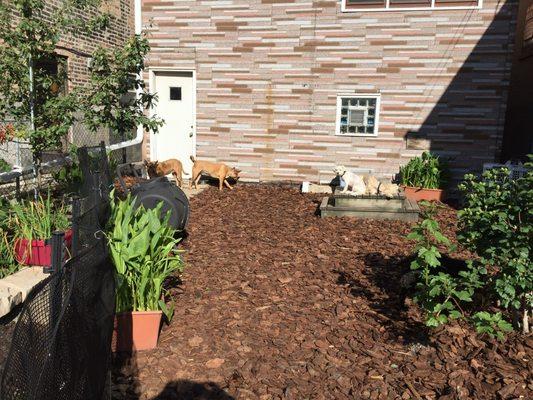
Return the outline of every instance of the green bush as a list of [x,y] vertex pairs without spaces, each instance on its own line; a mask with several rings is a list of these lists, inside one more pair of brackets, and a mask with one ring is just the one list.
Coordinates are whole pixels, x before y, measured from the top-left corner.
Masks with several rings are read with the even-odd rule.
[[5,159],[0,158],[0,173],[4,172],[8,172],[12,170],[12,169],[11,165],[4,160]]
[[487,285],[495,299],[502,307],[522,314],[522,320],[519,324],[524,332],[529,331],[529,317],[533,302],[533,264],[531,260],[531,251],[533,240],[533,163],[526,163],[527,173],[521,178],[512,180],[507,169],[496,169],[485,172],[480,179],[468,174],[459,188],[465,195],[465,205],[463,210],[459,211],[459,239],[464,246],[480,257],[476,262],[484,268],[490,268],[491,273],[487,278]]
[[112,258],[116,269],[117,295],[116,307],[117,312],[138,311],[153,311],[162,310],[169,321],[173,315],[173,307],[168,307],[163,299],[164,291],[163,286],[164,280],[174,273],[183,271],[183,263],[180,256],[180,251],[176,249],[179,239],[175,239],[176,231],[168,225],[170,213],[161,219],[161,203],[154,209],[145,210],[141,205],[138,209],[135,205],[135,199],[129,195],[124,201],[112,202],[112,213],[107,235]]
[[524,333],[529,333],[529,320],[533,303],[533,265],[530,260],[532,240],[533,180],[532,164],[528,162],[526,175],[520,179],[512,180],[507,169],[486,171],[480,179],[468,174],[459,187],[465,195],[465,206],[459,213],[458,242],[467,249],[476,254],[475,258],[467,261],[465,269],[454,275],[450,274],[445,265],[441,265],[441,254],[438,248],[453,251],[449,239],[444,236],[434,218],[438,206],[425,203],[422,221],[413,228],[408,238],[416,241],[416,257],[411,265],[411,269],[420,271],[415,299],[427,313],[426,325],[435,326],[448,322],[450,318],[468,318],[479,332],[502,338],[505,332],[512,330],[512,325],[505,320],[505,316],[512,316],[516,326],[521,328]]
[[[435,215],[439,207],[435,203],[422,202],[423,209],[422,214],[423,220],[413,228],[407,238],[416,241],[415,250],[416,256],[411,265],[411,270],[420,271],[420,275],[416,286],[417,292],[414,299],[427,311],[426,325],[434,327],[447,322],[451,319],[459,318],[464,316],[464,312],[461,306],[461,302],[471,302],[474,291],[478,285],[477,281],[463,280],[463,276],[457,277],[453,276],[442,267],[441,260],[442,256],[439,247],[451,252],[455,248],[447,237],[442,234],[439,224],[435,219]],[[464,275],[464,270],[459,273]]]
[[425,151],[420,157],[416,157],[412,159],[404,166],[400,167],[400,180],[403,185],[414,187],[419,187],[429,189],[437,189],[442,188],[445,186],[447,179],[447,166],[439,157]]

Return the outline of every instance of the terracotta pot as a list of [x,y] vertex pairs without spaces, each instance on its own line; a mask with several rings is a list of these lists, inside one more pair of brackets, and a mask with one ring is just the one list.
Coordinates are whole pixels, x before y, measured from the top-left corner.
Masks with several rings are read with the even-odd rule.
[[441,189],[431,189],[421,188],[417,187],[403,186],[405,195],[409,199],[415,201],[419,201],[423,200],[430,201],[438,201],[442,202],[444,198],[444,191]]
[[120,352],[128,352],[153,349],[157,346],[158,339],[162,315],[162,311],[142,311],[138,312],[128,312],[120,313],[115,316],[115,320],[113,336],[113,350]]
[[[52,249],[51,244],[47,244],[45,240],[37,239],[39,240],[32,240],[30,245],[28,239],[19,239],[15,241],[14,248],[16,260],[20,263],[25,265],[44,266],[51,266],[51,257]],[[72,242],[72,230],[70,229],[65,232],[64,240],[66,247],[70,249]]]

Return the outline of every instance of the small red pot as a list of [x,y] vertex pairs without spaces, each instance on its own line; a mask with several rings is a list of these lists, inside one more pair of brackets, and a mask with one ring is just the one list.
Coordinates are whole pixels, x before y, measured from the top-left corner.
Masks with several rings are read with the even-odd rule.
[[[30,246],[27,239],[17,239],[14,245],[15,257],[18,262],[25,265],[42,266],[51,266],[51,258],[52,248],[50,244],[46,244],[46,240],[32,240]],[[65,232],[64,241],[67,248],[71,249],[72,239],[72,230],[70,229]]]
[[421,200],[430,201],[437,201],[442,202],[444,198],[444,191],[441,189],[428,189],[417,187],[403,186],[405,195],[409,200],[418,201],[423,201]]
[[157,346],[162,316],[162,311],[141,311],[139,312],[128,312],[120,313],[115,316],[115,320],[113,336],[113,343],[112,347],[114,352],[128,352],[153,349]]

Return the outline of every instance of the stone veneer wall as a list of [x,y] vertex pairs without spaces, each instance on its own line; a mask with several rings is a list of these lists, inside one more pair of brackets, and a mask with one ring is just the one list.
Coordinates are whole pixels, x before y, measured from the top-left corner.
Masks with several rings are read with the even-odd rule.
[[[426,148],[454,158],[452,165],[456,179],[469,170],[479,170],[484,162],[494,161],[500,153],[516,21],[517,0],[484,0],[482,10],[399,11],[342,13],[340,0],[199,0],[143,0],[142,12],[143,24],[149,28],[152,48],[147,66],[192,69],[197,71],[197,154],[199,158],[222,161],[239,166],[245,171],[243,177],[252,180],[293,180],[330,181],[334,164],[344,164],[354,170],[372,172],[381,176],[391,176],[403,164]],[[374,138],[335,136],[336,97],[340,94],[381,92],[381,108],[379,134]],[[144,150],[149,153],[149,142]]]

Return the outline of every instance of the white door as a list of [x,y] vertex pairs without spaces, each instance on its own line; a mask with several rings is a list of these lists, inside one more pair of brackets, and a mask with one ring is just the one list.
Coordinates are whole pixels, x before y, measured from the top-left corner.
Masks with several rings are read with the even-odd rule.
[[191,174],[192,162],[189,157],[195,154],[194,147],[194,122],[195,96],[192,72],[155,72],[154,77],[155,83],[154,87],[158,100],[154,111],[157,116],[164,119],[165,123],[159,130],[158,134],[152,134],[152,160],[162,161],[173,158],[181,161],[186,173]]

